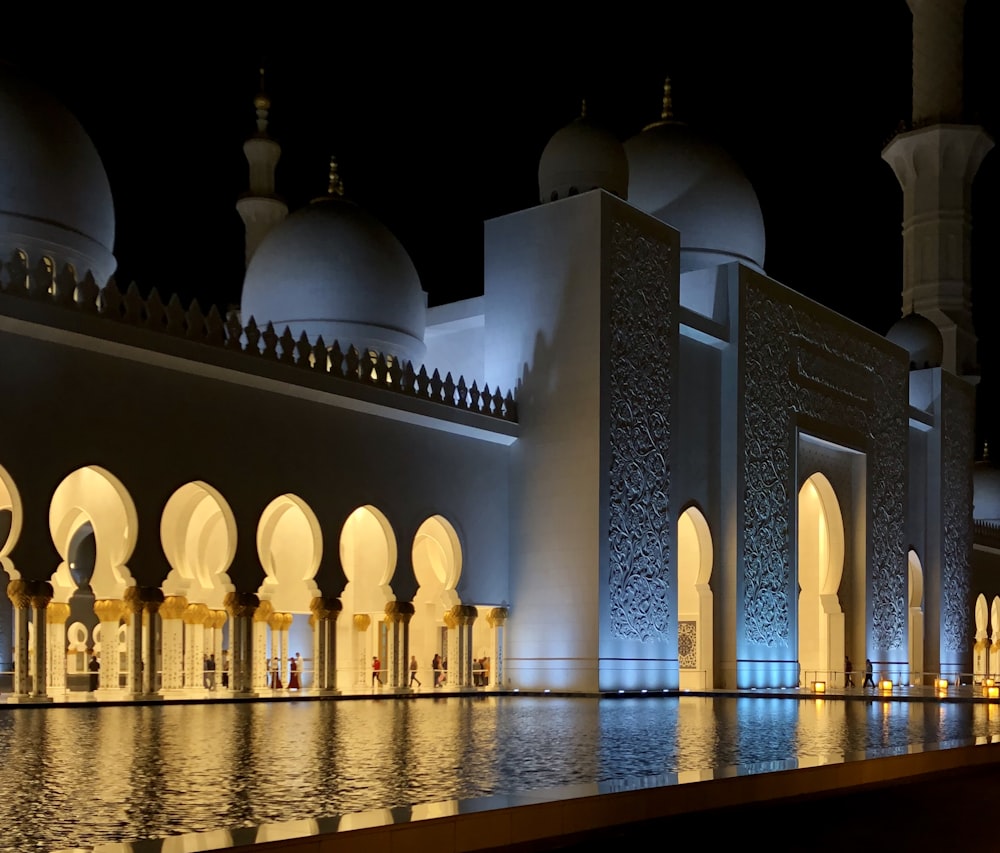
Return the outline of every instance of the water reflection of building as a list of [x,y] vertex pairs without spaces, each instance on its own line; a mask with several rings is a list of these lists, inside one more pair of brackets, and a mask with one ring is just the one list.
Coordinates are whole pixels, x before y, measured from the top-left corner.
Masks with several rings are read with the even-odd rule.
[[[407,690],[409,656],[416,653],[425,685],[434,653],[448,660],[447,685],[471,689],[474,658],[489,658],[490,687],[606,689],[790,685],[841,678],[846,654],[908,681],[969,668],[971,494],[974,346],[968,291],[969,178],[992,144],[979,128],[962,124],[961,80],[928,69],[961,66],[960,38],[934,16],[961,16],[958,2],[917,7],[913,128],[898,135],[883,152],[904,187],[904,316],[885,339],[782,286],[765,275],[763,221],[753,188],[729,156],[674,119],[666,92],[662,116],[623,146],[583,118],[553,136],[538,169],[542,205],[487,222],[485,296],[428,310],[410,259],[387,230],[347,198],[334,168],[326,196],[290,215],[275,197],[274,167],[281,149],[267,134],[268,98],[257,98],[258,132],[246,143],[252,186],[238,207],[247,224],[248,266],[240,321],[103,285],[111,271],[114,222],[106,176],[90,142],[67,113],[6,68],[5,161],[43,164],[4,199],[1,351],[6,415],[0,422],[0,506],[7,508],[2,553],[10,601],[4,616],[16,702],[77,688],[84,644],[101,649],[100,697],[201,694],[205,659],[212,655],[236,694],[265,691],[267,661],[277,655],[286,686],[289,658],[302,652],[308,689],[325,692],[368,684],[371,657],[380,657],[389,689]],[[29,136],[24,127],[43,107],[64,132]],[[93,617],[79,602],[93,595]]]

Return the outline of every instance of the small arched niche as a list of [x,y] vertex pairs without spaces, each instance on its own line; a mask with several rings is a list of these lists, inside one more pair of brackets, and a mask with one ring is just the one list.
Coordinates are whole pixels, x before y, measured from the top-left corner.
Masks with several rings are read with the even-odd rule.
[[[434,679],[431,664],[435,654],[447,655],[447,636],[444,625],[445,613],[462,602],[456,590],[462,573],[463,557],[461,543],[453,525],[441,515],[435,515],[426,519],[417,530],[412,547],[412,564],[419,587],[413,601],[415,610],[410,629],[410,643],[412,654],[417,658],[419,678]],[[482,632],[485,620],[477,620],[476,627]]]

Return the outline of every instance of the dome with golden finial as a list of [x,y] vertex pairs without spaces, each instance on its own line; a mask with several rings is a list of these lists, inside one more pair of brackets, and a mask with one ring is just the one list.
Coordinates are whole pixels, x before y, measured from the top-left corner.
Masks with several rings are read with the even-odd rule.
[[760,270],[764,260],[765,238],[763,219],[756,193],[740,167],[721,146],[705,138],[674,118],[671,83],[668,78],[664,86],[661,118],[624,143],[629,169],[628,200],[637,207],[679,230],[681,250],[680,265],[681,272],[738,261]]
[[544,203],[598,188],[604,189],[622,198],[627,198],[629,174],[628,163],[623,146],[616,136],[587,117],[586,101],[582,101],[581,116],[552,135],[541,156],[538,171],[540,201]]
[[259,327],[271,322],[279,333],[287,326],[296,338],[304,331],[313,343],[321,336],[329,347],[336,340],[344,351],[352,345],[360,351],[371,350],[421,365],[425,350],[426,298],[413,263],[401,243],[381,222],[344,196],[344,188],[335,159],[331,158],[327,192],[274,227],[256,250],[246,272],[240,312],[245,323],[252,317]]

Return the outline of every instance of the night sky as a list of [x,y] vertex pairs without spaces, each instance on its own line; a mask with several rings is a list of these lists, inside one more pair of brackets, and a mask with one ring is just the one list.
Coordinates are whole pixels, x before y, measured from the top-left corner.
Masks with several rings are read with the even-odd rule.
[[[325,191],[328,156],[337,155],[348,196],[379,218],[398,236],[412,257],[432,305],[482,293],[482,222],[537,203],[537,160],[551,135],[579,114],[580,99],[586,97],[589,115],[626,139],[658,117],[663,79],[672,77],[675,115],[720,142],[743,167],[759,195],[767,231],[766,271],[776,279],[883,334],[900,314],[902,194],[880,151],[910,111],[910,16],[905,0],[861,0],[831,4],[773,2],[727,3],[704,0],[696,4],[661,3],[654,19],[644,18],[638,5],[609,6],[599,15],[574,7],[561,24],[541,23],[542,7],[496,6],[454,13],[373,11],[365,16],[279,10],[270,17],[215,24],[187,12],[160,17],[48,21],[43,37],[12,37],[13,33],[43,32],[35,21],[8,25],[0,54],[30,73],[72,109],[90,134],[107,168],[116,205],[118,280],[222,306],[239,301],[243,263],[243,228],[234,203],[249,181],[241,143],[254,130],[253,98],[262,64],[272,105],[270,132],[283,148],[277,189],[293,210]],[[1000,133],[1000,54],[993,50],[1000,16],[995,0],[967,0],[966,111],[995,137]],[[984,320],[999,308],[989,246],[1000,234],[1000,154],[986,158],[975,185],[973,295],[980,338],[993,337]],[[1000,351],[981,343],[982,397],[1000,384]]]

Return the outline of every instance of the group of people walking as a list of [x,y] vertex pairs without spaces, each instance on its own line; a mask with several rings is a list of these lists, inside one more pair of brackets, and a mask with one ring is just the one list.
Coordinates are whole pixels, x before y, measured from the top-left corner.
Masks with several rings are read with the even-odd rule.
[[[300,673],[302,670],[302,661],[301,654],[297,652],[295,656],[288,659],[289,667],[289,678],[287,689],[292,690],[296,690],[300,689]],[[268,681],[270,689],[283,689],[280,667],[280,660],[278,656],[274,656],[269,663]]]
[[[867,688],[869,685],[874,689],[876,686],[873,676],[873,665],[870,659],[866,657],[864,675],[863,688]],[[845,687],[854,687],[853,670],[853,665],[849,657],[845,654]]]

